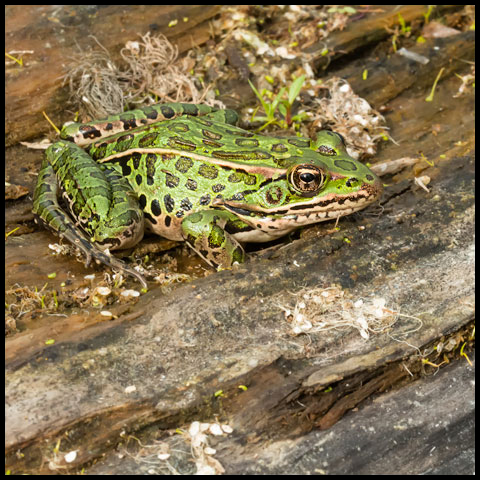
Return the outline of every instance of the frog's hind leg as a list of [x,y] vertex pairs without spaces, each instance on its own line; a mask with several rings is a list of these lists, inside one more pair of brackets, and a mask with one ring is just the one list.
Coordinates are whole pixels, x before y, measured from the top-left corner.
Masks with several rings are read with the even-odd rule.
[[202,210],[194,213],[186,217],[182,222],[182,233],[185,240],[191,248],[212,266],[218,269],[223,269],[231,267],[236,262],[243,263],[245,256],[244,251],[239,242],[233,238],[232,233],[236,233],[249,226],[229,212],[213,210]]
[[[38,177],[38,182],[34,192],[33,211],[38,220],[61,237],[67,239],[84,254],[88,265],[92,258],[113,268],[117,268],[135,277],[146,287],[146,282],[140,274],[116,258],[107,254],[102,249],[126,248],[140,241],[143,235],[143,215],[135,195],[127,181],[111,169],[97,164],[81,149],[75,145],[67,142],[59,142],[48,149]],[[58,198],[60,192],[59,183],[67,206],[70,210],[73,221],[59,203]],[[101,248],[92,243],[97,241]]]

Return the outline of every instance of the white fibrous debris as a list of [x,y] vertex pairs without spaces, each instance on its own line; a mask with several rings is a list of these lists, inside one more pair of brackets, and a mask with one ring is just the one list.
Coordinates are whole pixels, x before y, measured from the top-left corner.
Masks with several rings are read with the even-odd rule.
[[315,123],[321,128],[328,128],[340,134],[345,138],[349,154],[356,159],[365,154],[372,155],[376,153],[376,142],[382,138],[389,138],[384,117],[379,112],[372,108],[366,100],[356,95],[350,85],[346,80],[336,77],[332,77],[320,85],[319,89],[328,91],[325,95],[320,95],[315,101],[318,105],[315,117]]
[[301,297],[294,306],[288,305],[279,305],[284,312],[286,319],[290,326],[290,333],[294,335],[307,334],[333,329],[348,328],[356,329],[362,338],[368,340],[371,334],[383,331],[390,327],[396,320],[398,313],[391,309],[386,308],[386,298],[376,297],[367,299],[361,298],[356,300],[346,299],[343,290],[336,286],[325,289],[320,288],[298,293],[297,297]]

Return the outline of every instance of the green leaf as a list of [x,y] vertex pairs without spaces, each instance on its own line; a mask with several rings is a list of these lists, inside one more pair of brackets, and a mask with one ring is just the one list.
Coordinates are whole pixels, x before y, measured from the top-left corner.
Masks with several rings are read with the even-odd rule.
[[278,107],[278,109],[282,116],[285,117],[287,113],[287,109],[284,103],[282,101]]
[[279,102],[285,91],[285,87],[282,87],[275,98],[272,102],[271,106],[272,108],[272,116],[273,114],[273,113],[277,107]]
[[268,110],[268,106],[264,100],[262,96],[255,87],[249,79],[248,82],[256,95],[259,99],[265,111],[266,114]]
[[292,105],[299,93],[305,81],[305,75],[302,75],[296,79],[295,80],[290,87],[289,93],[288,96],[288,101],[290,105]]

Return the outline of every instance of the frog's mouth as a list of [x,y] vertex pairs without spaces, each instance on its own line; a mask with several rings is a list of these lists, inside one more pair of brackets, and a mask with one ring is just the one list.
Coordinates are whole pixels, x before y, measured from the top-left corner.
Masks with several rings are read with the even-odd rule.
[[351,214],[364,208],[378,199],[383,191],[383,187],[380,181],[373,184],[366,183],[356,192],[343,195],[337,194],[329,194],[321,198],[305,198],[305,202],[298,202],[289,206],[282,206],[271,208],[265,208],[259,205],[221,199],[217,199],[214,204],[231,212],[241,219],[255,228],[271,233],[276,230],[288,231],[301,226],[334,219]]

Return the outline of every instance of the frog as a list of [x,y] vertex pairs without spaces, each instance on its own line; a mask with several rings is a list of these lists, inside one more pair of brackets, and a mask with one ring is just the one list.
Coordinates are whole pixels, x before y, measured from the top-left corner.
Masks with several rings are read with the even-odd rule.
[[344,136],[330,130],[319,130],[314,139],[297,136],[275,137],[244,130],[238,126],[239,116],[235,110],[214,108],[203,104],[165,103],[156,104],[89,122],[65,124],[60,133],[60,139],[48,147],[41,166],[33,197],[33,212],[37,221],[77,247],[86,258],[86,266],[93,260],[137,278],[145,288],[146,281],[141,273],[113,255],[111,251],[135,247],[142,239],[145,231],[176,241],[183,241],[211,266],[221,271],[245,260],[244,244],[250,242],[269,242],[285,235],[300,227],[339,218],[360,210],[378,200],[382,193],[382,182],[368,167],[348,154]]

